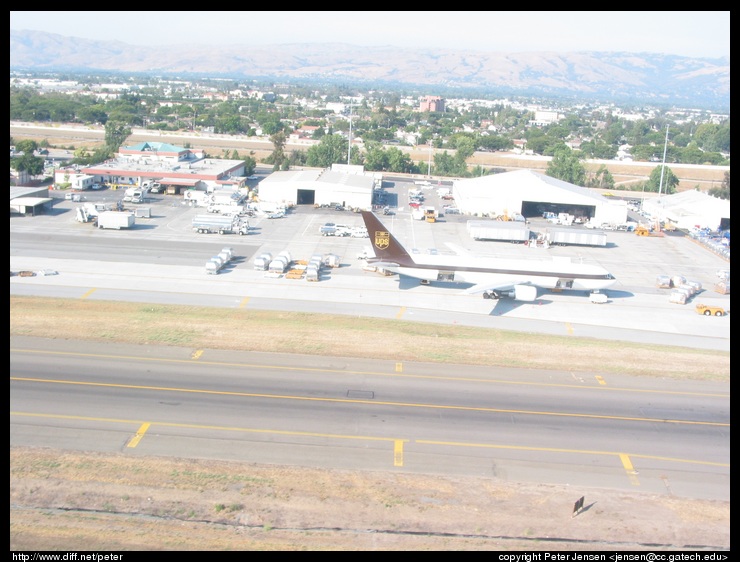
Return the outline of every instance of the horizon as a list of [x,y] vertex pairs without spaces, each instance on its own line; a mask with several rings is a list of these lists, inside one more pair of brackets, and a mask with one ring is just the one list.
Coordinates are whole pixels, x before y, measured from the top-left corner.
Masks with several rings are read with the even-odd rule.
[[[730,12],[457,12],[338,12],[152,12],[36,12],[10,11],[10,31],[37,31],[96,41],[120,41],[133,46],[200,45],[215,47],[242,46],[258,47],[273,45],[312,43],[341,43],[358,46],[415,49],[471,50],[481,52],[608,52],[649,53],[716,59],[730,58]],[[610,29],[619,32],[604,32],[605,17]],[[660,18],[664,25],[655,26],[655,18]]]

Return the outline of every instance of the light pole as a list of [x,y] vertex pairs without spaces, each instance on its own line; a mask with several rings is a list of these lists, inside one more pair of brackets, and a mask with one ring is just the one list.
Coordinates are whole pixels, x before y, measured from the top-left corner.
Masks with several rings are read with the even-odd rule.
[[431,177],[431,165],[432,155],[433,141],[433,137],[430,137],[429,143],[429,147],[428,168],[428,172],[427,176]]
[[351,152],[352,142],[352,103],[349,104],[350,109],[349,118],[349,123],[348,146],[348,154],[347,165],[350,165]]
[[661,196],[662,192],[663,179],[664,175],[667,146],[668,139],[669,123],[666,129],[666,133],[663,158],[661,170],[661,174],[659,188],[659,197]]

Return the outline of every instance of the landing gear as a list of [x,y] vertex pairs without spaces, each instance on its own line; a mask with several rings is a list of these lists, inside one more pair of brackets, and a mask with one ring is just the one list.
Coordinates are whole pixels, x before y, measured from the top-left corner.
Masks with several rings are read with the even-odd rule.
[[494,290],[488,290],[482,293],[482,295],[484,299],[490,299],[499,300],[502,296],[503,295],[499,292]]

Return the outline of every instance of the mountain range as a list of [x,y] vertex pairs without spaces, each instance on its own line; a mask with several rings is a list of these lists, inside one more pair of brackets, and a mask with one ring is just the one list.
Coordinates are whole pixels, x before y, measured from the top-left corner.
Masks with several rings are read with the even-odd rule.
[[133,73],[188,79],[208,78],[350,85],[381,89],[386,88],[421,89],[427,93],[451,97],[466,94],[494,96],[515,95],[673,106],[730,112],[730,58],[710,59],[651,53],[605,52],[496,52],[397,48],[392,46],[364,47],[341,43],[209,46],[192,43],[168,46],[138,46],[116,41],[97,41],[37,31],[10,30],[10,70],[21,72],[86,72]]

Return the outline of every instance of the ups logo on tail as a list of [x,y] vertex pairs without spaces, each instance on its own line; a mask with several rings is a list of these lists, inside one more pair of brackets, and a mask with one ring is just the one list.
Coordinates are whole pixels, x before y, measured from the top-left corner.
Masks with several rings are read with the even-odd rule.
[[389,245],[390,241],[390,236],[389,232],[376,231],[374,238],[374,243],[377,248],[381,250],[387,249]]

